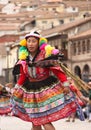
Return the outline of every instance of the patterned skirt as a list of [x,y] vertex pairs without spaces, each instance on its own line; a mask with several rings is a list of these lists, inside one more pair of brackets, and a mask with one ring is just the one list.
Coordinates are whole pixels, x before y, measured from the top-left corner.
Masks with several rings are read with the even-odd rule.
[[10,97],[7,95],[0,95],[0,115],[5,115],[6,113],[6,115],[11,112],[12,106],[11,108]]
[[35,125],[41,125],[58,120],[64,118],[68,117],[70,114],[76,111],[76,106],[74,97],[73,97],[71,92],[67,95],[65,96],[63,92],[63,88],[60,83],[58,79],[52,76],[50,76],[50,77],[42,81],[37,82],[33,83],[31,83],[27,80],[25,84],[21,87],[18,87],[14,89],[14,91],[12,99],[13,111],[13,115],[22,119],[26,121],[32,122]]

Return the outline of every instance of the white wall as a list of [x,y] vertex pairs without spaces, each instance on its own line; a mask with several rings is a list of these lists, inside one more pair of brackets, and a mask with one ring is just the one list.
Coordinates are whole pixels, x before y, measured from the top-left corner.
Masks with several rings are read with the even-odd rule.
[[6,68],[6,57],[4,56],[0,56],[0,76],[4,76],[3,69]]
[[8,0],[0,0],[0,4],[7,4],[8,2]]

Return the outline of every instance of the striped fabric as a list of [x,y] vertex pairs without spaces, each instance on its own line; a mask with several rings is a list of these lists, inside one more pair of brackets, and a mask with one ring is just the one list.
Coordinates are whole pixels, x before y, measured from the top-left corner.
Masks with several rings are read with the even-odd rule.
[[11,108],[10,97],[6,96],[0,96],[0,115],[7,114],[11,112]]
[[54,121],[69,116],[69,114],[75,111],[76,111],[76,106],[74,102],[74,98],[72,97],[72,93],[70,92],[68,96],[68,98],[66,101],[63,93],[63,89],[60,85],[59,81],[54,82],[56,83],[52,82],[50,86],[41,87],[41,89],[36,90],[28,92],[26,90],[24,86],[22,87],[15,88],[13,95],[12,103],[14,107],[13,108],[13,114],[18,117],[26,121],[30,121],[34,123],[35,125],[39,125]]
[[[25,61],[21,61],[17,63],[19,65],[20,63],[20,76],[14,89],[13,95],[12,98],[13,112],[12,110],[13,115],[18,117],[26,121],[32,122],[35,125],[41,125],[58,120],[66,117],[70,115],[71,113],[76,111],[76,107],[75,100],[71,92],[65,97],[63,90],[64,89],[62,85],[67,82],[66,76],[60,67],[61,66],[56,67],[58,66],[51,67],[31,66]],[[37,62],[44,59],[45,55],[45,51],[41,51],[34,57],[33,62]],[[14,69],[15,70],[17,70],[16,65]],[[21,68],[22,65],[22,70]],[[68,85],[67,83],[66,86]]]

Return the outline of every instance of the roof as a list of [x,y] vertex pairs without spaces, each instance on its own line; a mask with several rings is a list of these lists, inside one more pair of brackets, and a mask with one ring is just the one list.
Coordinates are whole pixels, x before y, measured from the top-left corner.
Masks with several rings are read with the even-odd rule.
[[0,21],[0,31],[12,31],[19,30],[20,23],[1,23]]
[[59,26],[53,27],[55,28],[48,29],[44,31],[43,32],[43,36],[45,36],[56,33],[62,33],[69,29],[79,26],[86,23],[86,22],[91,21],[91,17],[85,19],[83,18],[79,20],[76,20],[72,22],[65,24],[63,24]]
[[0,4],[0,11],[5,5],[4,4]]
[[[91,17],[87,17],[89,18],[84,18],[86,19],[83,18],[79,20],[74,21],[70,23],[59,25],[61,26],[58,26],[48,29],[45,30],[40,32],[42,36],[47,36],[51,35],[64,33],[66,31],[70,29],[81,25],[87,23],[85,22],[91,21]],[[22,34],[21,33],[21,35],[22,35]]]
[[64,0],[47,0],[47,2],[62,2]]
[[17,34],[18,35],[14,34],[10,35],[12,34],[7,34],[9,35],[4,35],[0,37],[0,48],[2,44],[2,43],[9,42],[17,42],[15,41],[19,39],[19,35]]
[[89,37],[91,37],[91,29],[90,29],[86,31],[84,31],[84,32],[79,34],[75,36],[71,36],[69,39],[69,40],[73,40],[71,41],[81,39]]

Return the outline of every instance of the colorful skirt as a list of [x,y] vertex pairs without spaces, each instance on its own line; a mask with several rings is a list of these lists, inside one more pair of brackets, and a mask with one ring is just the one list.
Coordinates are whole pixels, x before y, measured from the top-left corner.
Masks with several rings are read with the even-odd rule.
[[0,115],[5,115],[6,113],[6,115],[11,112],[12,109],[10,101],[10,96],[6,95],[0,95]]
[[63,88],[58,79],[52,76],[50,76],[50,77],[42,81],[37,82],[33,83],[31,83],[28,81],[26,81],[26,82],[22,87],[18,86],[18,87],[14,89],[14,91],[12,99],[13,111],[12,111],[14,116],[18,117],[26,121],[32,122],[35,125],[41,125],[61,119],[68,117],[71,113],[75,112],[77,107],[76,108],[75,99],[73,96],[71,92],[67,95],[65,96],[63,92]]

